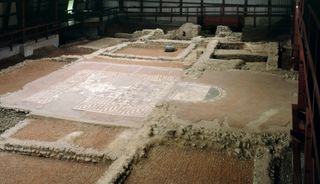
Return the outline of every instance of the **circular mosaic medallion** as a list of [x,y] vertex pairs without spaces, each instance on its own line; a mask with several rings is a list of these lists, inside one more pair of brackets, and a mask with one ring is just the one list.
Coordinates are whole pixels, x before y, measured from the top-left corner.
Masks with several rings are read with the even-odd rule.
[[204,101],[214,101],[219,99],[225,96],[225,91],[222,89],[218,87],[211,87],[204,99]]
[[178,83],[177,85],[171,94],[169,98],[171,100],[179,101],[194,102],[203,102],[210,101],[210,102],[218,100],[224,97],[225,96],[225,92],[223,89],[216,86],[205,85],[201,84],[193,83]]

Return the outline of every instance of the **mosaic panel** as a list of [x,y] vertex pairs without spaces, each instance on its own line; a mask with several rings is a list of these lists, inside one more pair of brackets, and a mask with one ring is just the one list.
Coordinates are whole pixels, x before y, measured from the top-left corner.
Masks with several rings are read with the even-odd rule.
[[140,73],[136,68],[135,73],[130,73],[105,71],[83,70],[78,72],[71,77],[46,89],[42,90],[27,98],[24,100],[31,102],[44,105],[55,101],[61,99],[61,96],[68,93],[76,93],[81,95],[86,99],[74,106],[73,109],[76,110],[100,113],[113,115],[139,117],[143,117],[151,111],[158,101],[166,97],[178,79],[179,78],[171,75],[161,75],[161,73],[149,74]]

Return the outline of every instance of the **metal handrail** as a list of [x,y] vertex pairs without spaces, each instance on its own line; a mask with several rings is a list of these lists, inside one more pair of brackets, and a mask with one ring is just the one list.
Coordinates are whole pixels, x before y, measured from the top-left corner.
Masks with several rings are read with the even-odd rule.
[[[294,158],[293,163],[294,174],[296,181],[294,181],[295,184],[302,183],[311,184],[320,182],[320,104],[320,85],[319,81],[320,77],[320,54],[320,17],[317,16],[315,12],[315,7],[311,7],[309,3],[305,3],[299,0],[296,6],[295,19],[296,23],[294,27],[295,32],[293,56],[296,61],[301,61],[300,67],[299,90],[299,99],[298,103],[293,110],[293,122],[293,153]],[[299,147],[304,147],[304,159],[301,164],[300,150]],[[301,166],[304,162],[304,177],[302,177],[302,171]],[[305,115],[301,117],[295,116],[299,113]],[[302,135],[301,138],[297,137],[298,133]],[[300,129],[301,125],[305,128]]]
[[[233,11],[226,10],[223,12],[227,15],[246,15],[248,16],[253,15],[257,16],[264,15],[269,15],[270,12],[267,8],[268,6],[261,7],[254,5],[250,5],[246,6],[248,8],[253,8],[253,10],[251,11],[244,11],[245,7],[244,5],[229,6],[214,5],[216,6],[208,6],[204,7],[198,6],[174,6],[176,7],[168,6],[159,7],[157,6],[146,6],[142,7],[143,10],[150,9],[154,11],[147,11],[149,12],[142,11],[142,12],[138,10],[142,8],[140,7],[123,7],[126,15],[130,14],[134,14],[139,15],[139,14],[148,15],[156,15],[154,14],[160,15],[164,15],[168,14],[169,15],[181,16],[200,15],[202,14],[205,15],[215,14],[219,15],[221,14],[221,10],[210,10],[210,8],[214,8],[219,9],[226,8],[226,7],[236,9]],[[282,11],[272,11],[272,8],[276,6],[271,6],[271,16],[277,16],[290,15],[292,9],[288,10],[292,7],[290,6],[280,6],[288,8],[288,9]],[[259,8],[265,8],[267,9],[265,10],[256,10]],[[187,11],[180,12],[181,8]],[[135,11],[129,11],[130,9],[133,10],[137,10]],[[162,9],[162,12],[157,10]],[[170,10],[168,11],[163,11],[165,10]],[[178,11],[173,11],[173,10],[177,10]]]
[[39,38],[44,37],[48,38],[50,34],[55,33],[59,30],[59,23],[55,22],[51,22],[53,23],[44,24],[25,28],[1,34],[0,37],[1,42],[0,43],[0,47],[4,47],[9,46],[11,50],[13,49],[13,45],[20,42],[23,43],[27,41],[33,40],[37,41]]

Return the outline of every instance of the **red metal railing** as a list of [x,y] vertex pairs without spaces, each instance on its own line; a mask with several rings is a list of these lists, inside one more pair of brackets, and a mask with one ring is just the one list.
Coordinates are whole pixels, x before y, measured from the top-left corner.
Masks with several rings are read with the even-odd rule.
[[[174,17],[185,17],[187,22],[188,22],[191,17],[198,19],[200,24],[216,25],[220,24],[227,25],[240,26],[242,25],[244,16],[250,16],[254,18],[254,25],[256,25],[256,17],[269,17],[269,27],[271,24],[271,17],[288,16],[291,14],[291,9],[288,0],[280,0],[284,3],[272,4],[272,0],[265,0],[266,4],[250,4],[248,0],[245,0],[245,4],[208,3],[200,2],[183,2],[185,1],[176,2],[161,0],[161,6],[145,6],[149,3],[160,3],[156,0],[131,0],[131,2],[138,2],[140,3],[138,7],[129,6],[131,7],[120,6],[112,8],[100,7],[88,7],[88,9],[76,10],[65,10],[65,2],[63,5],[59,4],[59,1],[55,0],[53,11],[53,20],[59,22],[56,27],[54,23],[47,24],[43,24],[32,27],[28,27],[29,24],[26,24],[25,16],[22,16],[21,25],[22,29],[17,30],[13,32],[0,34],[0,47],[9,46],[12,48],[13,44],[23,42],[31,38],[35,39],[40,38],[43,34],[55,32],[60,28],[65,28],[77,25],[83,25],[92,18],[100,18],[94,24],[98,26],[104,26],[103,22],[107,20],[111,20],[119,16],[134,17],[153,17],[157,23],[159,17],[170,17],[169,19],[172,23]],[[25,8],[22,8],[22,15],[26,15]],[[25,0],[24,0],[21,6],[21,7],[25,7]],[[93,25],[91,21],[89,25]]]
[[[295,15],[294,38],[294,48],[292,56],[294,62],[299,68],[300,77],[299,80],[299,97],[298,104],[293,106],[293,127],[292,131],[293,141],[293,163],[294,177],[293,181],[297,184],[305,183],[306,184],[316,184],[320,183],[320,157],[319,153],[320,147],[320,82],[320,17],[315,13],[320,7],[311,6],[310,1],[306,2],[301,0],[297,1]],[[301,162],[301,153],[304,153],[304,160]]]
[[[171,2],[172,6],[154,6],[122,7],[123,11],[128,18],[133,17],[154,17],[154,20],[157,21],[159,17],[170,17],[171,23],[174,17],[185,17],[187,22],[192,17],[201,18],[203,22],[209,17],[216,17],[229,19],[233,17],[241,19],[245,16],[250,16],[254,18],[254,21],[258,17],[270,17],[269,25],[271,22],[271,17],[289,17],[292,11],[291,4],[285,5],[272,5],[264,4],[254,5],[236,4],[206,3],[202,7],[200,3],[188,3],[184,2],[183,6],[179,6],[179,2]],[[225,21],[219,21],[215,24],[223,24]],[[234,20],[230,21],[233,25]],[[166,4],[170,4],[168,1]]]

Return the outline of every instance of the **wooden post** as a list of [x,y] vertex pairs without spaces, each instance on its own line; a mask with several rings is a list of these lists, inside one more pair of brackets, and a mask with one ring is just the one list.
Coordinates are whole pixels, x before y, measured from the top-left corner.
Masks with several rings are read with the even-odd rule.
[[[304,72],[305,68],[303,64],[301,62],[299,65],[299,79],[298,83],[299,88],[298,97],[298,103],[297,105],[293,105],[292,112],[293,116],[292,121],[292,128],[293,132],[298,132],[302,134],[303,136],[299,139],[293,137],[292,142],[293,160],[292,165],[293,163],[293,184],[302,184],[302,178],[301,172],[302,174],[301,165],[301,155],[300,153],[302,148],[304,136],[304,134],[303,129],[299,126],[302,122],[305,117],[301,117],[301,114],[306,114],[302,112],[305,111],[306,107],[305,101],[306,97],[306,93],[305,76]],[[298,47],[297,45],[293,51],[295,54],[294,53],[295,60],[299,60],[298,51],[296,48]],[[298,35],[296,39],[300,38],[299,37]],[[301,113],[300,115],[298,114]]]
[[126,6],[125,10],[125,14],[127,19],[129,18],[128,15],[128,8]]
[[272,1],[270,0],[268,0],[268,26],[270,30],[271,26],[271,16],[272,8],[271,10],[272,6]]
[[243,18],[242,22],[243,26],[246,24],[245,21],[246,17],[248,14],[248,0],[245,0],[244,3],[243,11],[243,15],[242,20]]
[[143,13],[144,9],[143,11],[144,6],[143,8],[144,5],[143,0],[140,0],[140,18],[142,21],[143,17]]
[[254,28],[256,28],[256,7],[254,7],[253,17],[254,21]]
[[85,9],[89,9],[89,1],[85,1],[86,5],[85,3]]
[[73,13],[77,13],[78,9],[79,0],[78,2],[78,0],[74,0],[73,6],[72,9]]
[[54,24],[53,27],[56,28],[54,31],[57,35],[58,34],[58,30],[60,26],[60,24],[58,24],[58,20],[59,22],[58,17],[58,0],[54,0],[54,2],[53,7],[54,5],[53,12],[54,10],[53,15],[53,20]]
[[182,9],[183,4],[183,0],[180,0],[179,3],[180,11],[180,15],[182,15],[183,11],[183,7]]
[[200,11],[200,15],[203,16],[204,14],[204,8],[203,10],[204,6],[204,0],[201,0],[200,5],[201,10]]
[[123,12],[124,10],[124,0],[119,0],[119,8],[120,12]]
[[199,24],[202,25],[203,25],[204,17],[204,0],[201,0],[200,5],[200,17],[198,18],[199,20]]
[[58,0],[54,0],[54,20],[57,21],[58,21]]
[[26,41],[25,34],[25,20],[26,14],[25,11],[26,5],[25,1],[27,0],[21,0],[22,6],[22,42],[24,43]]
[[[72,9],[72,13],[74,14],[73,19],[72,19],[75,24],[76,21],[76,16],[74,15],[79,15],[78,11],[80,2],[80,0],[74,0],[73,6]],[[83,15],[80,11],[81,15],[81,25],[83,22]],[[69,18],[68,20],[68,26],[69,24]]]
[[187,8],[187,13],[186,11],[187,15],[185,16],[187,16],[186,19],[187,22],[189,22],[189,8]]
[[312,121],[309,116],[311,112],[307,112],[311,109],[307,109],[306,115],[307,115],[306,119],[305,136],[305,142],[304,159],[305,159],[304,166],[305,171],[304,180],[304,184],[312,184],[313,178],[313,159],[312,152],[313,146],[312,127],[311,123]]
[[3,26],[4,30],[8,28],[9,24],[11,10],[12,2],[13,1],[9,0],[7,2],[7,6],[5,11],[4,13]]
[[223,16],[225,13],[225,0],[222,0],[221,14]]
[[97,7],[96,9],[99,10],[99,28],[98,28],[99,30],[98,31],[99,35],[104,35],[105,33],[104,18],[104,7],[103,0],[97,0],[96,2],[98,6]]
[[157,22],[158,16],[157,18],[158,14],[157,16],[158,10],[157,6],[155,9],[155,20],[156,24]]
[[170,10],[171,14],[170,12],[170,21],[172,24],[173,20],[173,8],[171,6]]
[[245,17],[248,13],[248,0],[245,0],[244,5],[244,10],[243,8],[244,14]]
[[35,15],[37,16],[41,15],[40,14],[41,0],[39,0],[37,1],[36,14]]
[[[301,168],[301,145],[303,140],[300,140],[296,137],[292,136],[292,157],[293,163],[292,161],[293,167],[293,173],[300,173],[298,174],[293,174],[293,184],[302,184],[301,173],[302,173]],[[291,134],[299,132],[299,119],[298,114],[299,112],[298,105],[293,105],[292,108],[293,121],[292,126],[293,129]]]

